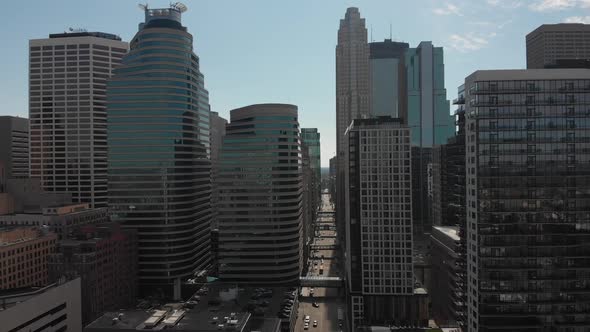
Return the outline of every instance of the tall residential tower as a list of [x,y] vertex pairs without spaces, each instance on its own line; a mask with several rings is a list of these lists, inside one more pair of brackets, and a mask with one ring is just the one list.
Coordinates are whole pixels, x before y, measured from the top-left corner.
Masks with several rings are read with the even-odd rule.
[[145,22],[139,25],[139,30],[131,42],[130,52],[123,60],[123,65],[117,69],[108,86],[108,157],[109,162],[108,205],[113,218],[127,228],[136,229],[138,234],[139,282],[141,293],[161,290],[164,294],[179,298],[181,279],[192,276],[196,271],[204,269],[210,262],[211,189],[209,151],[209,122],[210,110],[207,91],[204,86],[204,77],[199,68],[199,59],[193,51],[193,37],[181,23],[181,13],[187,8],[172,4],[169,8],[145,9]]

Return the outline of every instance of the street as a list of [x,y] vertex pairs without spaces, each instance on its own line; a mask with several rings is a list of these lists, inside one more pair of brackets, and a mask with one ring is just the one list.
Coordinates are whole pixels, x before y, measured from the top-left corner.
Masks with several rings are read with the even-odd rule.
[[[345,305],[343,293],[343,289],[318,287],[313,288],[313,296],[310,296],[311,287],[303,287],[298,310],[298,318],[295,327],[296,332],[304,331],[304,320],[306,315],[310,316],[309,327],[309,331],[322,332],[345,331],[345,327],[339,327],[338,310],[342,316],[345,309]],[[341,257],[334,249],[323,249],[321,250],[312,250],[309,263],[308,276],[321,277],[342,277],[342,266],[340,261]],[[314,244],[319,245],[334,245],[336,240],[336,235],[335,226],[330,229],[324,229],[324,225],[330,224],[335,225],[333,216],[327,217],[323,217],[319,217],[317,223],[322,223],[314,229],[316,229]],[[324,193],[322,196],[322,202],[321,211],[326,212],[333,212],[329,199],[329,194]],[[313,326],[314,321],[317,321],[317,327]],[[313,307],[314,301],[319,307]]]

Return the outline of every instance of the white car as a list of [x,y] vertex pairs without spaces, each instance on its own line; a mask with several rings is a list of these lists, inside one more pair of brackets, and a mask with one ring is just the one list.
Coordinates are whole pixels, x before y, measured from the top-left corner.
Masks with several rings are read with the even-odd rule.
[[313,325],[313,327],[317,327],[318,325],[318,324],[317,320],[314,320]]
[[308,315],[307,314],[304,318],[304,322],[305,324],[309,324],[310,320],[310,316]]
[[304,326],[304,330],[308,330],[309,328],[309,323],[305,323]]

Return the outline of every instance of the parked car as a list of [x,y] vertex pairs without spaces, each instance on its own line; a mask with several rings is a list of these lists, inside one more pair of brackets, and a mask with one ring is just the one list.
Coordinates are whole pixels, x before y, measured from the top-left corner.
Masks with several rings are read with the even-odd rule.
[[319,304],[317,302],[313,302],[312,305],[313,307],[318,308],[319,308]]

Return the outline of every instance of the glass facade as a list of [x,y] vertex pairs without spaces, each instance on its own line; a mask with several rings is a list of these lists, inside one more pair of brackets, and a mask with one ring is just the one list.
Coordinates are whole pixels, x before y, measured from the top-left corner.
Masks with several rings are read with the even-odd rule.
[[471,331],[587,331],[590,324],[590,178],[590,73],[586,70],[538,70],[533,73],[529,71],[477,72],[466,79],[467,217],[469,327]]
[[219,243],[218,257],[219,265],[219,276],[223,281],[241,283],[282,284],[292,284],[298,282],[302,263],[301,257],[302,253],[303,182],[301,145],[296,106],[283,104],[261,104],[249,106],[231,111],[231,122],[227,127],[220,155],[218,180],[216,186],[219,192],[218,213]]
[[320,194],[321,176],[321,161],[320,138],[320,134],[317,128],[301,128],[301,137],[302,143],[308,147],[310,159],[310,166],[314,172],[315,177],[315,181],[317,185],[317,194],[319,199]]
[[146,10],[146,21],[132,40],[129,54],[124,58],[122,66],[116,70],[107,90],[107,100],[109,207],[113,219],[138,231],[140,285],[144,291],[154,291],[160,288],[167,295],[173,289],[175,298],[180,288],[180,279],[191,276],[194,272],[205,268],[210,263],[210,245],[209,240],[211,216],[210,198],[211,192],[209,150],[209,113],[208,93],[204,86],[204,78],[199,69],[199,59],[192,50],[192,37],[180,23],[180,13],[174,8],[158,10]]
[[442,47],[433,47],[432,42],[421,42],[417,48],[410,48],[406,51],[404,60],[406,73],[407,95],[407,123],[411,131],[412,157],[412,193],[413,215],[415,222],[415,230],[419,233],[428,232],[432,224],[431,193],[429,189],[430,173],[428,167],[432,160],[432,148],[436,145],[445,144],[449,138],[454,135],[454,121],[450,113],[450,106],[446,94],[446,90],[444,86],[444,59]]

